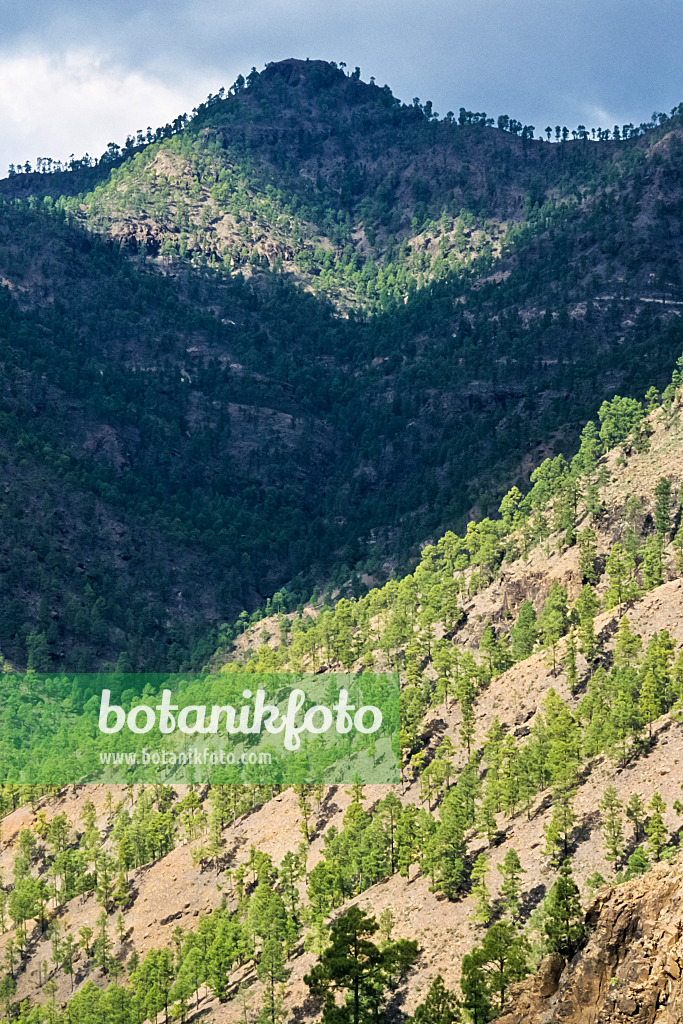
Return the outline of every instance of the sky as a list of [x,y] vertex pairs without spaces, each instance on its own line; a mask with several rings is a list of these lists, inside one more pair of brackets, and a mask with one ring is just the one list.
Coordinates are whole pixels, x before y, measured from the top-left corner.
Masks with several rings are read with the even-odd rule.
[[168,122],[255,67],[289,57],[326,59],[361,67],[361,78],[389,84],[394,94],[406,102],[431,99],[440,115],[463,106],[495,116],[504,112],[541,130],[548,124],[602,126],[648,120],[655,109],[668,111],[683,99],[683,62],[679,53],[683,27],[682,0],[508,0],[80,0],[0,0],[0,177],[10,164],[41,156],[100,155],[110,141],[123,142],[127,134]]

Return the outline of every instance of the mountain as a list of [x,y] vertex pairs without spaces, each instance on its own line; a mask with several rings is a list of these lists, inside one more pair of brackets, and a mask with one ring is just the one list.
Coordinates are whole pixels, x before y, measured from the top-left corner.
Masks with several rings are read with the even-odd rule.
[[[409,1024],[676,1021],[681,1018],[683,826],[683,333],[681,329],[681,108],[636,128],[564,131],[551,143],[517,120],[464,110],[439,120],[429,103],[404,106],[389,92],[325,62],[289,60],[256,71],[169,125],[65,169],[15,172],[0,183],[0,573],[0,1019],[17,1024],[140,1024],[146,1022]],[[255,672],[394,671],[401,680],[400,784],[334,786],[249,783],[111,786],[95,768],[85,784],[60,785],[63,733],[36,737],[47,785],[17,784],[8,771],[36,676],[12,672],[24,663],[58,677],[38,720],[74,715],[74,692],[60,672],[106,667],[217,672],[248,684]]]
[[403,105],[383,89],[323,62],[290,60],[274,64],[203,103],[188,117],[65,171],[14,174],[1,182],[4,508],[0,650],[14,664],[82,669],[109,664],[151,669],[202,666],[242,610],[258,617],[273,606],[294,609],[316,593],[357,595],[415,563],[422,542],[494,510],[513,481],[524,490],[529,470],[546,454],[570,453],[579,430],[602,400],[664,386],[683,346],[680,319],[681,114],[676,111],[618,139],[579,137],[556,144],[492,126],[471,110],[438,120],[428,104]]
[[270,617],[248,627],[232,649],[215,656],[225,671],[395,668],[402,676],[402,784],[395,786],[300,786],[117,787],[104,785],[1,788],[0,946],[6,967],[0,994],[7,1021],[97,1024],[110,1016],[126,1024],[171,1011],[187,1020],[252,1021],[275,1005],[277,1018],[317,1019],[325,1008],[307,982],[354,907],[379,919],[382,931],[366,940],[417,942],[417,955],[373,991],[380,1020],[431,1020],[441,975],[454,1020],[562,1020],[677,1019],[679,992],[683,699],[683,358],[671,384],[642,404],[616,397],[585,428],[571,466],[561,455],[536,467],[528,497],[514,488],[503,499],[501,519],[482,519],[425,547],[415,572],[355,600]]
[[[655,116],[652,123],[595,144],[583,126],[576,139],[557,145],[530,137],[513,118],[514,130],[493,129],[485,114],[462,110],[439,121],[430,104],[403,105],[391,93],[325,62],[290,60],[272,64],[198,106],[191,120],[180,118],[136,147],[132,136],[124,152],[136,155],[126,160],[110,149],[95,169],[77,167],[73,173],[15,175],[5,181],[6,194],[72,195],[68,208],[80,221],[170,261],[178,254],[198,264],[251,273],[273,265],[341,305],[375,308],[399,299],[416,286],[474,265],[485,274],[510,247],[523,223],[544,240],[531,249],[573,264],[572,249],[582,251],[573,275],[586,300],[627,273],[630,287],[665,296],[681,282],[678,247],[667,247],[667,239],[678,234],[677,198],[680,187],[681,109]],[[557,245],[543,230],[573,221],[569,236]]]

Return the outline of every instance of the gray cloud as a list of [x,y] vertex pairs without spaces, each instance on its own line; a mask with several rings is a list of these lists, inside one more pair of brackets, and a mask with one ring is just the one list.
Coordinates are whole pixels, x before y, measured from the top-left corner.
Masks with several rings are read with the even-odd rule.
[[[0,64],[21,55],[55,55],[87,49],[122,71],[133,70],[183,99],[188,110],[203,98],[196,89],[229,86],[239,72],[288,56],[319,57],[360,65],[365,79],[373,75],[407,102],[415,95],[431,99],[442,114],[461,105],[495,114],[506,112],[541,129],[546,123],[591,124],[644,120],[655,109],[666,109],[683,99],[683,77],[679,52],[683,26],[683,6],[679,0],[654,0],[648,5],[632,0],[451,0],[130,0],[0,0]],[[130,109],[129,127],[150,123],[143,109]]]

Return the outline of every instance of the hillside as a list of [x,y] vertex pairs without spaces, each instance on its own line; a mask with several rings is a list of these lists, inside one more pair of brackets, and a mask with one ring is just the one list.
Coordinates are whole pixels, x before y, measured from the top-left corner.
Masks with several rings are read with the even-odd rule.
[[496,508],[503,494],[547,454],[571,454],[580,429],[602,400],[665,386],[681,348],[681,115],[676,111],[622,139],[584,137],[556,143],[493,127],[472,111],[438,120],[427,105],[402,105],[389,92],[321,61],[276,63],[197,107],[195,115],[70,172],[14,174],[1,182],[0,247],[4,486],[0,650],[14,665],[82,670],[115,663],[134,668],[201,667],[217,644],[236,635],[229,623],[282,606],[291,610],[326,592],[356,595],[415,564],[420,544]]
[[625,126],[621,135],[598,129],[599,142],[584,129],[555,145],[509,117],[494,119],[463,109],[440,120],[429,104],[403,104],[390,92],[326,62],[289,59],[237,80],[227,95],[222,91],[167,128],[134,140],[122,151],[109,149],[96,168],[77,166],[72,174],[15,174],[4,182],[5,195],[71,195],[67,207],[81,221],[172,265],[178,256],[199,265],[251,275],[273,266],[343,306],[389,307],[416,286],[473,268],[486,275],[512,247],[523,224],[530,236],[546,236],[534,249],[550,256],[555,238],[545,230],[574,221],[560,247],[578,275],[576,281],[593,299],[596,285],[611,286],[627,277],[632,294],[666,294],[680,285],[678,194],[680,190],[681,109],[639,127]]
[[528,1021],[532,1024],[549,1019],[549,1014],[558,1022],[577,1022],[612,1021],[616,1024],[633,1020],[674,1024],[680,1020],[682,1007],[681,978],[682,951],[680,941],[683,924],[681,913],[682,866],[679,860],[675,868],[661,866],[649,875],[618,889],[601,892],[588,914],[595,930],[588,946],[566,971],[562,960],[555,957],[545,962],[532,984],[522,983],[514,993],[516,1009],[500,1018],[501,1024]]
[[[416,940],[417,957],[383,994],[388,1016],[399,1021],[424,1002],[438,973],[462,1006],[463,1019],[519,1018],[615,1019],[608,1014],[641,1014],[641,1020],[674,1020],[679,993],[674,961],[679,893],[683,740],[683,530],[681,523],[683,384],[680,370],[662,396],[650,393],[647,409],[617,398],[601,410],[601,433],[588,424],[571,467],[560,456],[536,468],[528,498],[513,489],[502,503],[501,519],[472,522],[463,538],[451,533],[424,549],[416,573],[333,608],[268,618],[246,630],[235,650],[217,656],[228,673],[280,666],[335,669],[390,665],[403,672],[403,783],[396,787],[325,787],[217,786],[174,792],[162,787],[2,787],[2,948],[10,979],[0,982],[7,1019],[94,1022],[116,1011],[121,1022],[152,1019],[169,1007],[186,1020],[254,1021],[265,1006],[303,1021],[317,1019],[322,1008],[306,982],[336,927],[356,905],[381,919],[384,941]],[[500,972],[495,963],[500,942],[515,955]],[[541,963],[541,974],[506,996],[508,988]],[[283,982],[282,1004],[271,1002]]]

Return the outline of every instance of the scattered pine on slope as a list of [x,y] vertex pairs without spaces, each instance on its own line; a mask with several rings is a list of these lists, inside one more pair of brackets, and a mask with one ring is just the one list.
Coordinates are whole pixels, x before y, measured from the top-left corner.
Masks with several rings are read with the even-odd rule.
[[[503,500],[500,520],[484,520],[425,549],[417,572],[355,602],[342,600],[308,620],[281,615],[276,623],[283,640],[247,647],[271,621],[250,628],[241,647],[243,661],[226,661],[225,671],[249,671],[281,665],[336,668],[397,666],[404,676],[403,738],[404,782],[397,789],[354,786],[347,792],[306,786],[282,793],[257,785],[196,790],[79,788],[73,794],[4,787],[2,872],[5,933],[0,940],[8,972],[1,991],[13,1020],[98,1021],[115,1006],[125,1023],[174,1007],[179,1016],[212,1011],[217,1021],[232,1021],[268,1006],[268,962],[287,983],[283,1006],[308,1020],[319,1013],[304,984],[335,925],[355,903],[380,917],[384,938],[418,939],[419,957],[391,997],[394,1013],[411,1012],[425,999],[438,973],[471,1015],[476,995],[490,1019],[510,983],[534,967],[548,949],[569,958],[587,939],[582,911],[596,886],[640,874],[679,850],[683,737],[683,627],[681,521],[683,383],[679,371],[663,395],[649,393],[646,408],[618,398],[601,409],[600,428],[588,424],[575,461],[548,460],[534,472],[528,499],[513,491]],[[518,956],[502,979],[487,958],[505,937]],[[558,931],[565,900],[570,928]],[[254,1007],[245,1011],[242,981]]]

